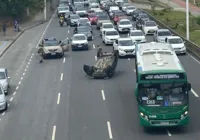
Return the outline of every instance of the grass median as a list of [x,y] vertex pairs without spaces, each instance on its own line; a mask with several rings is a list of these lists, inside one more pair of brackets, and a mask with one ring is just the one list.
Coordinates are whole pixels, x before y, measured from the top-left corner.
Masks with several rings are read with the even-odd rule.
[[[153,10],[143,10],[145,11],[152,15],[154,17],[162,22],[166,25],[173,29],[174,30],[181,35],[185,37],[186,35],[186,13],[184,12],[179,11],[175,11],[168,9],[159,10],[155,10],[151,9]],[[191,15],[190,16],[190,41],[191,41],[200,46],[200,17],[195,17]]]

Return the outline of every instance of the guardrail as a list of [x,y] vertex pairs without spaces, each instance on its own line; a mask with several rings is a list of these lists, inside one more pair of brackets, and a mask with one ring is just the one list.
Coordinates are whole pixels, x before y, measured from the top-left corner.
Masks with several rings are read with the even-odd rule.
[[187,51],[199,59],[200,59],[200,46],[199,46],[196,44],[188,40],[184,37],[179,34],[168,26],[163,23],[155,18],[150,14],[143,10],[143,12],[145,12],[150,18],[150,19],[154,21],[161,27],[169,29],[173,34],[181,37],[185,42],[186,47]]

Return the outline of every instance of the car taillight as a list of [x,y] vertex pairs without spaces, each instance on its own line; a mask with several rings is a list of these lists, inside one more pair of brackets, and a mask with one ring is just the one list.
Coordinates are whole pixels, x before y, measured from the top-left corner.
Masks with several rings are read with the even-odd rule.
[[118,19],[118,17],[116,17],[115,16],[114,21],[117,21]]

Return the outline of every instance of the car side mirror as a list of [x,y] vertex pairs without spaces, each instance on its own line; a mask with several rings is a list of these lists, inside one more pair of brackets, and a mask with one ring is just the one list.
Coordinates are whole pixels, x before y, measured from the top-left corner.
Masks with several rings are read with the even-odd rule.
[[190,91],[191,91],[191,83],[187,83],[187,90]]
[[61,42],[63,41],[59,41],[59,44],[63,43]]
[[171,34],[172,37],[174,34]]
[[11,77],[6,77],[9,79],[11,79]]

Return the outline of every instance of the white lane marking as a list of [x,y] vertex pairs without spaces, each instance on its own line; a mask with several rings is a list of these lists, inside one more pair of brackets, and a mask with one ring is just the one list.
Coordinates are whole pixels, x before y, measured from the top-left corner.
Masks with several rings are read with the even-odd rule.
[[97,61],[97,56],[95,56],[95,60]]
[[37,49],[38,47],[38,46],[40,43],[47,30],[50,25],[50,24],[54,18],[54,17],[56,13],[56,11],[52,16],[47,25],[40,38],[36,46]]
[[196,61],[196,62],[200,64],[200,63],[196,58],[191,55],[189,56]]
[[32,56],[34,56],[34,53],[32,53]]
[[130,60],[130,58],[127,59]]
[[64,56],[63,61],[64,64],[66,59],[66,58]]
[[10,105],[11,104],[8,104],[8,108]]
[[166,129],[168,136],[172,136],[168,129]]
[[63,79],[63,73],[61,73],[60,80],[61,82]]
[[17,85],[16,90],[18,90],[19,86],[18,87]]
[[134,71],[135,72],[136,72],[135,68]]
[[56,129],[56,125],[55,127],[54,125],[52,135],[52,140],[55,140]]
[[60,99],[61,93],[58,93],[57,102],[58,105],[60,103]]
[[3,117],[5,114],[5,112],[3,112],[2,115]]
[[27,64],[26,68],[30,67],[28,66]]
[[30,57],[29,62],[30,63],[32,59]]
[[31,62],[28,62],[28,66],[30,63]]
[[199,96],[192,88],[191,91],[193,93],[195,97],[199,97]]
[[14,96],[16,94],[16,90],[13,94]]
[[20,86],[21,82],[21,81],[19,81],[18,83]]
[[19,78],[22,80],[23,80],[23,77]]
[[93,43],[93,49],[95,49],[95,45]]
[[33,55],[31,55],[30,59],[34,58],[33,57]]
[[23,77],[25,74],[26,73],[23,73]]
[[109,121],[107,121],[108,132],[110,140],[111,139],[113,139],[112,133],[111,126]]
[[101,90],[102,95],[102,99],[105,100],[105,97],[104,90]]
[[10,100],[11,102],[13,99],[13,97],[11,97]]
[[28,69],[23,70],[26,72],[27,70]]
[[70,32],[68,29],[68,34]]

